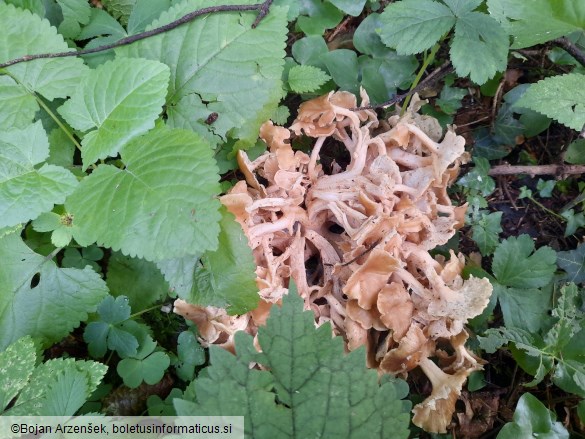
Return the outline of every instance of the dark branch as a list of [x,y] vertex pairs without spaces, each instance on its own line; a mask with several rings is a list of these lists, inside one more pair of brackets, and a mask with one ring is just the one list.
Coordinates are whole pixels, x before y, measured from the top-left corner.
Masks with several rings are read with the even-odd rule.
[[123,38],[113,43],[100,46],[94,48],[81,50],[55,53],[46,53],[30,55],[26,55],[19,58],[13,59],[0,64],[0,69],[24,62],[39,59],[67,57],[85,55],[101,52],[133,43],[137,41],[169,31],[191,21],[200,16],[214,13],[225,12],[252,11],[258,11],[257,17],[252,26],[254,29],[267,14],[273,0],[267,0],[261,3],[250,5],[222,5],[203,8],[187,14],[174,21],[162,26],[143,32]]
[[585,66],[585,53],[579,49],[576,45],[566,38],[562,37],[551,41],[554,45],[562,48],[566,51],[578,61],[581,65]]
[[394,105],[402,101],[408,97],[418,92],[436,82],[454,70],[449,60],[446,62],[432,72],[414,88],[405,93],[393,96],[391,99],[380,104],[353,108],[351,109],[354,111],[383,108]]

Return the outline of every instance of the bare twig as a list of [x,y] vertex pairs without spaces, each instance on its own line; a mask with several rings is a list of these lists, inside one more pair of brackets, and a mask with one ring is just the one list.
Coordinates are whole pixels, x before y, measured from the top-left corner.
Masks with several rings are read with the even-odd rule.
[[441,79],[448,74],[453,71],[453,67],[449,61],[447,61],[432,72],[414,88],[405,93],[394,96],[389,100],[380,104],[353,108],[350,110],[357,111],[382,108],[394,105],[402,101],[408,97],[418,92]]
[[491,168],[488,174],[492,176],[501,175],[515,175],[519,174],[536,175],[555,175],[560,176],[564,175],[585,174],[585,165],[562,165],[564,164],[557,165],[553,164],[551,165],[519,166],[513,165],[498,165]]
[[551,43],[555,45],[562,48],[566,51],[578,61],[581,65],[585,66],[585,53],[579,49],[576,45],[566,38],[563,37],[552,40]]
[[273,0],[267,0],[261,3],[250,5],[221,5],[203,8],[189,13],[165,25],[143,32],[123,38],[113,43],[100,46],[94,48],[75,51],[26,55],[5,62],[0,64],[0,69],[8,67],[13,65],[38,59],[56,58],[86,55],[105,51],[133,43],[137,41],[169,31],[191,21],[200,16],[214,13],[225,12],[252,11],[258,11],[256,19],[252,25],[254,29],[268,12]]

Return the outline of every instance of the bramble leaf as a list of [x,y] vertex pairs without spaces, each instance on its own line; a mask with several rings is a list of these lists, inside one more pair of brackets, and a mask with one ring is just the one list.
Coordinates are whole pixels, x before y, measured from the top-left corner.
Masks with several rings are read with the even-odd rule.
[[307,65],[302,65],[298,66],[294,66],[289,70],[288,83],[292,91],[299,93],[303,93],[315,91],[331,78],[319,68]]
[[84,269],[58,268],[54,262],[30,250],[18,235],[14,233],[0,238],[0,258],[3,262],[0,272],[0,350],[25,335],[30,335],[41,340],[45,346],[57,341],[65,336],[82,321],[86,320],[89,312],[93,312],[107,292],[105,282],[89,266]]
[[[366,368],[363,347],[344,356],[343,341],[340,337],[332,338],[329,323],[315,329],[313,313],[303,310],[303,300],[292,291],[282,299],[282,308],[273,307],[265,327],[259,328],[258,339],[263,353],[256,353],[251,336],[239,331],[235,336],[236,356],[218,347],[210,346],[211,365],[194,381],[194,402],[183,399],[175,399],[177,414],[221,415],[246,416],[245,435],[256,439],[273,438],[313,437],[317,435],[322,438],[371,438],[378,437],[407,438],[408,432],[410,402],[400,400],[407,394],[400,381],[384,378],[379,383],[376,371]],[[249,369],[249,361],[255,361],[264,366],[265,370]]]
[[566,271],[566,279],[571,282],[580,283],[585,282],[585,244],[578,245],[576,249],[569,251],[562,251],[557,253],[557,262],[560,268]]
[[25,336],[8,346],[4,352],[0,352],[0,363],[2,366],[0,369],[0,412],[1,414],[15,396],[19,393],[26,384],[34,370],[36,358],[36,350],[33,342],[30,336]]
[[128,143],[121,152],[121,159],[125,166],[124,170],[111,165],[101,165],[82,181],[76,191],[66,200],[66,208],[74,217],[74,224],[78,226],[85,236],[73,235],[79,244],[88,245],[94,242],[132,256],[142,257],[150,261],[182,257],[189,254],[199,254],[203,251],[217,248],[219,228],[219,202],[213,198],[220,190],[216,166],[209,145],[195,133],[184,130],[159,128]]
[[124,145],[153,128],[155,120],[161,112],[167,90],[169,78],[169,70],[167,66],[156,61],[119,58],[101,65],[85,75],[72,97],[58,111],[73,128],[83,131],[98,128],[85,135],[82,142],[82,156],[84,169],[97,160],[116,155]]
[[40,121],[24,129],[8,129],[0,131],[0,227],[13,226],[37,217],[41,213],[52,209],[55,204],[63,203],[68,195],[73,192],[78,183],[74,175],[66,169],[57,166],[46,164],[38,166],[46,160],[49,154],[49,143],[45,132]]
[[[4,3],[0,3],[0,55],[0,63],[29,54],[61,52],[70,50],[62,36],[58,34],[55,28],[50,26],[49,22],[29,12]],[[16,81],[27,89],[39,93],[49,100],[70,95],[75,88],[80,78],[88,69],[79,58],[71,57],[38,60],[14,65],[5,69]]]

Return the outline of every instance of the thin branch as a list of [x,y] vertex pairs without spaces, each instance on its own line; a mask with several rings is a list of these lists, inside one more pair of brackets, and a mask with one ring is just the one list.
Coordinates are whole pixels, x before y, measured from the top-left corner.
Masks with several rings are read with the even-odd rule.
[[585,66],[585,53],[579,49],[576,45],[567,38],[562,37],[552,40],[551,43],[555,45],[562,48],[566,51],[578,61],[581,65]]
[[258,25],[261,20],[266,16],[273,0],[267,0],[261,3],[250,5],[222,5],[203,8],[189,13],[165,25],[143,32],[123,38],[113,43],[100,46],[94,48],[75,51],[27,55],[1,63],[0,64],[0,69],[8,67],[13,65],[38,59],[56,58],[86,55],[105,51],[133,43],[137,41],[169,31],[191,21],[200,16],[214,13],[225,12],[252,11],[258,11],[258,14],[252,26],[254,28]]
[[557,176],[581,174],[585,174],[585,165],[556,165],[551,165],[519,166],[513,165],[498,165],[491,168],[488,174],[492,176],[503,175],[512,175],[525,174],[534,176],[535,175],[553,175]]
[[432,72],[414,88],[405,93],[393,96],[392,98],[387,101],[380,104],[353,108],[350,110],[357,111],[383,108],[394,105],[400,102],[443,78],[445,76],[453,71],[453,67],[449,61],[447,61]]

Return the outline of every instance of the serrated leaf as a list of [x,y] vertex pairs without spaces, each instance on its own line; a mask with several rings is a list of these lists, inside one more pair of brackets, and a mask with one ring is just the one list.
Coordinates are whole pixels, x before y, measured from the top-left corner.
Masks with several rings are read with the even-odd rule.
[[529,235],[524,234],[517,237],[511,237],[502,242],[495,251],[492,266],[493,272],[499,283],[506,286],[520,288],[538,288],[546,285],[552,280],[556,267],[556,252],[548,246],[543,246],[534,252],[534,243],[532,239]]
[[169,287],[162,274],[154,263],[140,259],[125,256],[118,252],[114,252],[110,258],[108,264],[108,269],[106,282],[110,290],[110,294],[116,296],[122,294],[128,298],[132,309],[135,312],[145,309],[161,298],[166,296],[169,290]]
[[80,25],[84,25],[90,22],[91,8],[89,2],[74,0],[56,0],[61,8],[63,19],[58,28],[60,33],[67,38],[73,39],[79,35],[81,29]]
[[523,96],[518,101],[516,105],[520,107],[525,107],[545,115],[575,130],[580,131],[585,125],[585,91],[582,86],[585,80],[585,75],[577,73],[570,73],[568,74],[555,76],[544,79],[535,84],[531,85]]
[[8,346],[4,352],[0,352],[0,363],[2,366],[0,369],[0,412],[1,414],[4,410],[21,389],[24,388],[34,370],[36,358],[36,350],[33,342],[30,336],[25,336]]
[[441,3],[430,0],[405,0],[389,4],[381,15],[380,19],[383,25],[379,32],[382,40],[387,46],[395,48],[398,53],[404,55],[415,54],[429,49],[445,34],[455,25],[456,19],[450,9]]
[[535,332],[539,330],[549,318],[547,314],[552,292],[550,288],[546,289],[532,288],[506,288],[497,283],[494,286],[494,292],[497,296],[502,312],[506,327],[513,327]]
[[[70,50],[62,36],[57,34],[57,30],[50,26],[49,22],[29,12],[0,2],[0,27],[2,31],[0,35],[0,63],[29,54],[62,52]],[[15,79],[27,89],[40,93],[49,100],[70,95],[75,88],[81,76],[88,70],[81,59],[73,57],[58,58],[37,60],[7,67],[6,71]]]
[[290,116],[290,110],[285,106],[279,106],[275,111],[271,117],[271,120],[277,125],[282,125],[282,126],[286,125],[287,121]]
[[114,17],[118,19],[124,24],[126,24],[133,8],[137,0],[103,0],[102,3],[106,8]]
[[155,61],[136,59],[118,58],[97,67],[85,76],[69,101],[59,108],[59,112],[73,128],[83,131],[98,128],[85,135],[82,142],[82,158],[85,169],[97,160],[116,155],[124,145],[153,128],[155,120],[161,112],[168,86],[169,68],[163,64]]
[[0,77],[0,107],[2,110],[0,113],[0,129],[4,130],[11,128],[24,128],[30,125],[39,107],[34,96],[27,91],[24,87],[18,84],[8,76],[4,75]]
[[463,15],[458,16],[453,40],[450,51],[450,56],[458,76],[470,76],[471,80],[480,85],[484,83],[498,72],[506,69],[508,50],[508,35],[499,23],[494,19],[485,14],[478,12],[469,12]]
[[209,305],[227,308],[229,314],[242,314],[255,308],[259,304],[258,288],[255,281],[255,272],[256,266],[251,249],[241,227],[235,220],[232,214],[223,207],[221,209],[222,217],[220,224],[219,245],[217,251],[209,251],[204,254],[201,259],[202,266],[195,270],[193,291],[186,300],[191,303],[205,306]]
[[46,12],[45,7],[42,1],[36,0],[3,0],[4,3],[11,4],[20,8],[28,10],[37,15],[44,18]]
[[199,263],[200,255],[188,255],[181,258],[169,259],[155,262],[157,266],[163,274],[164,278],[168,283],[171,291],[181,297],[186,297],[191,291],[193,287],[193,275],[196,267]]
[[499,235],[502,231],[501,222],[503,212],[495,212],[493,213],[483,213],[480,219],[472,225],[472,238],[477,244],[480,250],[481,254],[485,256],[493,253],[499,242]]
[[585,244],[578,245],[576,249],[568,251],[562,251],[557,253],[557,262],[560,268],[566,272],[566,279],[572,282],[579,283],[585,282]]
[[16,233],[0,238],[0,258],[3,262],[0,272],[0,350],[26,334],[42,340],[44,346],[57,341],[66,335],[82,321],[86,320],[89,312],[93,312],[107,292],[107,287],[98,274],[88,267],[83,270],[73,269],[59,269],[54,262],[30,250]]
[[141,257],[150,261],[182,257],[189,254],[199,254],[203,251],[217,248],[219,203],[214,197],[219,191],[217,170],[209,145],[195,133],[184,130],[159,128],[127,144],[121,153],[122,161],[126,166],[123,170],[111,165],[101,165],[82,181],[75,192],[67,200],[65,208],[74,215],[74,222],[86,236],[73,235],[79,244],[88,245],[96,241],[101,246],[111,247],[127,255]]
[[[269,118],[277,105],[282,93],[281,81],[287,25],[286,14],[282,8],[272,7],[269,13],[255,30],[251,28],[256,14],[249,12],[210,15],[200,18],[171,31],[116,50],[119,55],[152,59],[163,62],[171,68],[171,78],[167,104],[169,125],[188,128],[197,121],[197,117],[187,115],[185,106],[182,101],[192,95],[198,95],[206,103],[206,114],[216,112],[219,116],[215,123],[205,128],[224,138],[229,130],[231,138],[239,138],[245,146],[253,145],[256,140],[260,124]],[[162,14],[148,29],[166,24],[194,10],[207,6],[215,6],[215,2],[204,0],[183,1]],[[255,0],[236,2],[229,1],[225,4],[254,4]],[[177,107],[181,116],[178,121]]]
[[578,310],[579,305],[577,300],[579,292],[575,284],[570,284],[562,287],[559,299],[555,307],[552,311],[552,316],[559,319],[548,332],[545,336],[545,341],[549,346],[553,346],[557,351],[561,351],[569,342],[574,335],[581,330],[581,322],[585,320],[583,313]]
[[509,34],[514,36],[513,50],[540,44],[571,33],[585,30],[585,3],[571,0],[488,0],[487,2],[490,13],[504,25]]
[[[175,400],[177,414],[221,415],[246,416],[245,435],[256,439],[305,437],[340,438],[408,437],[409,404],[403,400],[403,388],[390,381],[379,382],[376,372],[365,367],[365,349],[359,349],[344,356],[342,338],[332,338],[330,324],[315,328],[313,313],[303,310],[303,300],[292,290],[283,300],[282,308],[273,307],[266,325],[258,330],[258,340],[262,351],[259,355],[253,346],[252,337],[242,332],[235,334],[236,356],[216,346],[210,346],[211,365],[194,381],[195,401]],[[250,369],[248,365],[251,358],[263,365],[265,370]]]
[[292,91],[299,93],[303,93],[315,91],[331,78],[324,72],[320,69],[316,67],[305,65],[300,65],[298,66],[294,66],[289,70],[288,83]]
[[45,164],[41,167],[37,166],[45,161],[49,153],[48,139],[40,121],[24,129],[8,129],[0,132],[0,227],[12,226],[35,218],[44,211],[51,210],[53,206],[64,202],[67,195],[71,193],[77,185],[77,180],[73,174],[67,170],[57,166]]
[[85,402],[89,395],[88,388],[88,381],[85,373],[74,369],[66,369],[62,374],[58,375],[56,381],[46,383],[48,388],[44,400],[42,401],[43,409],[43,414],[49,416],[72,416]]

